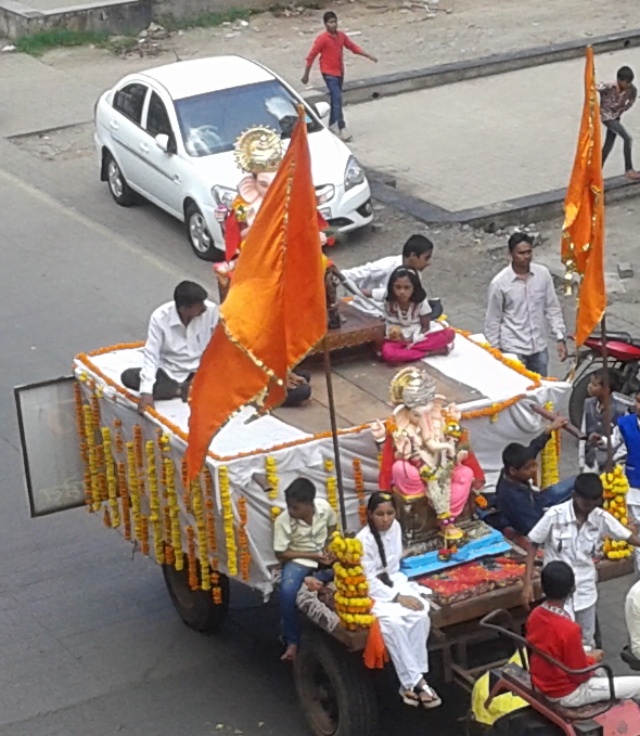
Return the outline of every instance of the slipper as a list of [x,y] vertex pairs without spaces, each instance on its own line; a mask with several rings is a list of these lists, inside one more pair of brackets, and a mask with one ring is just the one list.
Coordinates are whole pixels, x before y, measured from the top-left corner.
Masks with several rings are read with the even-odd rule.
[[[420,705],[426,709],[433,709],[439,707],[442,703],[440,698],[434,690],[424,681],[422,685],[418,685],[414,688],[414,692],[418,697]],[[427,695],[431,698],[428,700],[422,700],[419,695],[423,693]]]
[[405,704],[411,707],[417,707],[421,704],[418,696],[410,692],[412,691],[405,691],[404,688],[400,687],[399,694]]

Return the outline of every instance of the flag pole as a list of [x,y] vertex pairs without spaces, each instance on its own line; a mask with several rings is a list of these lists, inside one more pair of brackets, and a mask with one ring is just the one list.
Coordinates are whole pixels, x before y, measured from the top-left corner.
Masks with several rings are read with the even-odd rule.
[[611,401],[609,365],[608,354],[606,324],[606,315],[603,314],[600,324],[603,365],[603,385],[604,391],[603,398],[604,420],[606,437],[607,453],[606,472],[611,472],[613,465],[613,454],[611,424],[611,416],[612,412]]
[[330,418],[332,438],[335,460],[335,467],[339,501],[342,531],[345,535],[347,531],[347,518],[342,470],[338,438],[338,432],[332,381],[331,368],[331,359],[328,339],[325,335],[323,342],[323,362],[327,389],[328,405]]

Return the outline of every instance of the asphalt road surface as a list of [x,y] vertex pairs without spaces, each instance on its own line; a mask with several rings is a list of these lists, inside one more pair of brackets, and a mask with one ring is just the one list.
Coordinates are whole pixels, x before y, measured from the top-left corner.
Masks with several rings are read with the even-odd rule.
[[[0,353],[0,466],[2,470],[0,557],[4,574],[0,577],[0,735],[8,736],[103,736],[126,733],[143,736],[230,734],[262,735],[307,734],[306,725],[295,695],[290,668],[280,662],[275,603],[264,605],[245,589],[234,590],[229,620],[216,637],[204,637],[187,629],[176,616],[166,592],[160,569],[81,509],[30,521],[24,486],[12,387],[68,374],[73,354],[104,345],[143,338],[150,310],[170,297],[175,284],[185,277],[213,285],[210,267],[193,257],[179,225],[149,205],[130,209],[116,208],[89,158],[49,163],[5,141],[0,141],[1,264],[0,273],[2,349]],[[454,736],[464,732],[457,718],[467,710],[469,697],[455,687],[440,689],[447,705],[430,714],[402,706],[392,676],[379,678],[382,733],[423,736],[426,731]]]

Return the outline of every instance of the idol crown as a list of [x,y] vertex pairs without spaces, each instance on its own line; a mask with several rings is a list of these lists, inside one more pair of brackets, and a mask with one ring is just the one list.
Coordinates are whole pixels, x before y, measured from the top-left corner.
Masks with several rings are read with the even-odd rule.
[[392,402],[396,405],[403,405],[412,408],[426,404],[430,402],[435,398],[436,392],[436,385],[434,379],[423,369],[412,367],[407,367],[398,372],[392,381],[390,393]]
[[240,169],[248,173],[276,172],[283,158],[283,146],[281,138],[275,130],[266,126],[256,126],[245,131],[236,139],[234,154],[236,162]]

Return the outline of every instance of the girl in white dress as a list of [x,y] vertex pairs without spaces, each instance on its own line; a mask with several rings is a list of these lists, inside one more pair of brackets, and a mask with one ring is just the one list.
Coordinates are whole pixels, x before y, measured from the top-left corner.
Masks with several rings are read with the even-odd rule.
[[407,705],[424,707],[430,709],[440,705],[441,701],[437,694],[427,683],[424,676],[428,671],[427,641],[430,629],[428,589],[412,582],[399,570],[402,554],[402,536],[391,493],[375,492],[370,497],[367,508],[368,524],[357,535],[363,546],[362,566],[368,582],[370,596],[374,602],[372,612],[379,621],[384,642],[401,684],[400,695]]

